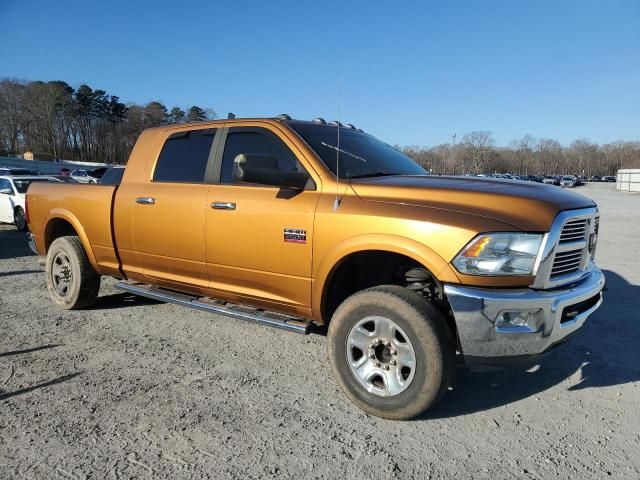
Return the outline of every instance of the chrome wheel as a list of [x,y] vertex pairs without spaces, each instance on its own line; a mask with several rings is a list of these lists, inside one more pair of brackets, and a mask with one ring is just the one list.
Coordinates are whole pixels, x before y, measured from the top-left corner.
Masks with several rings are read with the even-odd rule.
[[347,336],[346,354],[348,363],[355,378],[368,392],[385,397],[398,395],[409,387],[414,377],[416,365],[416,358],[414,349],[406,333],[394,322],[388,318],[380,316],[368,316],[361,320],[352,327]]
[[64,252],[60,252],[53,258],[51,273],[54,289],[62,297],[66,296],[70,291],[73,279],[71,264],[68,256]]

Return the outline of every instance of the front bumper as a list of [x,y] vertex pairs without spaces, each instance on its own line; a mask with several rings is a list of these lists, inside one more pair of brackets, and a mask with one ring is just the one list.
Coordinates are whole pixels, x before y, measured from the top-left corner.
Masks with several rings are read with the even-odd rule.
[[[468,367],[475,369],[497,366],[513,366],[523,363],[563,342],[580,329],[586,320],[602,303],[602,292],[605,282],[604,274],[595,267],[587,277],[571,285],[548,290],[518,289],[492,289],[468,287],[446,284],[444,289],[454,314],[461,349]],[[525,323],[517,325],[505,323],[504,318],[506,312],[528,312]]]

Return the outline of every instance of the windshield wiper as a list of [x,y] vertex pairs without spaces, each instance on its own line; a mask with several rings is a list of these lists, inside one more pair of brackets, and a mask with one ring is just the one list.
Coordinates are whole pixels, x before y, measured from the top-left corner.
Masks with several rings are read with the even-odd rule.
[[400,175],[397,173],[386,171],[377,171],[371,173],[355,175],[350,176],[347,178],[351,179],[362,178],[387,176]]

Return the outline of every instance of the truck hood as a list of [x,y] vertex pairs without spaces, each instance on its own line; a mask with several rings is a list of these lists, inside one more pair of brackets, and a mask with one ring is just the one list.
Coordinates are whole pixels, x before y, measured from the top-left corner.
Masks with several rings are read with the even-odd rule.
[[429,176],[387,176],[353,180],[351,185],[357,195],[365,200],[410,205],[448,210],[481,216],[509,224],[524,231],[540,232],[548,231],[556,215],[561,211],[596,206],[593,201],[581,195],[564,190],[556,186],[523,181],[472,177]]

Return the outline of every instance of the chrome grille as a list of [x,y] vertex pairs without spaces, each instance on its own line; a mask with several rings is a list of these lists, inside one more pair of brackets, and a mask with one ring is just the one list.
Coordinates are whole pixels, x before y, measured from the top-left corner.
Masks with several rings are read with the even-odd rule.
[[559,243],[569,243],[584,240],[589,226],[587,218],[581,218],[579,219],[573,219],[566,222],[562,230],[560,237]]
[[535,280],[531,287],[546,289],[568,284],[579,280],[594,267],[589,250],[589,240],[592,234],[597,232],[598,218],[599,217],[597,208],[586,208],[581,209],[562,211],[557,215],[549,232],[545,237]]
[[584,247],[579,249],[556,253],[551,273],[552,278],[572,273],[578,271],[580,268],[582,263],[584,252]]

